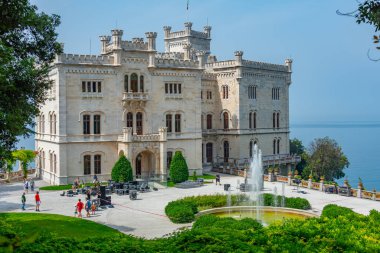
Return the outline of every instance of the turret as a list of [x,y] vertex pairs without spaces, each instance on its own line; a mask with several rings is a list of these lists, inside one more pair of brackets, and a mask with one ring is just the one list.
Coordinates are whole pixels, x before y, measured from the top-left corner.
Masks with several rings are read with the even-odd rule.
[[235,60],[237,64],[237,65],[241,66],[242,65],[242,61],[243,51],[236,51],[234,52],[235,56]]
[[170,34],[171,30],[171,26],[165,26],[163,27],[164,31],[164,34],[165,38],[168,38]]
[[114,49],[121,49],[121,44],[123,32],[123,30],[115,29],[110,32],[112,32],[113,48]]
[[190,58],[191,46],[190,44],[185,44],[184,46],[183,44],[184,54],[184,60],[190,60],[191,56]]
[[186,35],[190,35],[191,34],[192,22],[186,22],[184,23],[185,27],[185,31]]
[[204,26],[204,33],[206,33],[208,38],[211,38],[211,26]]
[[293,60],[291,59],[286,59],[285,62],[285,64],[288,68],[288,72],[292,72],[292,64]]
[[199,62],[199,67],[200,69],[204,68],[205,64],[205,53],[206,52],[200,51],[196,53],[198,62]]
[[151,51],[153,50],[154,52],[156,49],[156,43],[157,33],[155,32],[146,32],[145,34],[148,41],[148,50]]
[[107,45],[110,41],[111,40],[111,36],[99,36],[101,43],[101,54],[106,54],[106,49]]

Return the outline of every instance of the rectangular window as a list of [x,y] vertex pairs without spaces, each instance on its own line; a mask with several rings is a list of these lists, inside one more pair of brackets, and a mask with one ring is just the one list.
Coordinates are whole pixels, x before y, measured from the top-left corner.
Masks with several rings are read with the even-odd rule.
[[91,174],[91,156],[89,155],[85,155],[84,158],[84,175],[87,175]]
[[101,89],[102,91],[101,86],[101,82],[96,83],[98,84],[98,93],[101,93]]
[[170,133],[172,132],[172,114],[167,114],[166,117],[166,122],[167,132]]
[[169,92],[168,87],[168,83],[165,83],[165,93],[168,94]]
[[92,82],[92,92],[96,92],[96,87],[97,89],[96,85],[97,86],[96,82]]
[[91,82],[89,81],[87,81],[87,92],[91,92]]
[[170,169],[171,159],[172,161],[173,152],[169,151],[167,153],[167,168]]
[[181,115],[179,114],[175,114],[175,132],[181,132]]
[[170,94],[174,93],[173,92],[173,86],[172,88],[173,84],[171,82],[169,85],[170,90]]
[[83,115],[83,134],[90,134],[90,115]]
[[100,123],[101,117],[101,115],[94,115],[94,134],[100,134],[100,127],[101,121]]
[[82,81],[82,92],[86,92],[86,82],[84,81]]
[[178,93],[181,94],[181,84],[178,84]]
[[212,116],[213,115],[209,114],[207,116],[207,129],[212,129]]
[[177,94],[177,84],[173,84],[174,86],[174,94]]
[[101,174],[101,155],[95,155],[94,158],[94,174]]

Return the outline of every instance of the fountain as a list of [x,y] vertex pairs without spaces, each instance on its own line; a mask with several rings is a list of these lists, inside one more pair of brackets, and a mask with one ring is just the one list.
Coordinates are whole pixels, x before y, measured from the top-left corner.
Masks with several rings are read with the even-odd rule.
[[263,189],[263,176],[261,152],[255,144],[254,144],[252,162],[251,160],[250,168],[246,174],[245,182],[241,186],[239,180],[237,183],[241,191],[245,191],[248,195],[249,199],[249,205],[239,206],[240,202],[247,202],[243,199],[237,199],[237,206],[232,206],[231,195],[231,190],[229,187],[227,194],[227,207],[215,208],[202,211],[196,214],[197,217],[208,214],[212,214],[221,217],[231,217],[239,219],[248,217],[249,218],[254,218],[260,222],[265,226],[288,218],[297,219],[305,219],[309,217],[315,217],[318,216],[308,211],[288,208],[284,208],[285,204],[285,184],[282,184],[281,193],[281,197],[280,197],[276,186],[274,187],[273,206],[264,206],[263,199],[261,192]]
[[261,222],[261,209],[258,207],[263,206],[263,199],[261,195],[261,191],[263,187],[263,175],[262,166],[261,149],[260,151],[255,143],[253,150],[253,154],[251,162],[249,171],[247,176],[247,180],[246,189],[248,188],[249,196],[249,198],[251,202],[256,208],[255,207],[256,219]]

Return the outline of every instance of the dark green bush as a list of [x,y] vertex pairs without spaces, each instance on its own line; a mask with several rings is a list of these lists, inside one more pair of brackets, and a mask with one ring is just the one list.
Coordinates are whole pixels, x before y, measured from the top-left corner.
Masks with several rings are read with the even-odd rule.
[[191,222],[195,219],[195,215],[194,214],[198,212],[197,207],[194,203],[187,201],[179,200],[181,201],[175,201],[169,202],[169,203],[165,208],[165,212],[166,214],[172,222],[177,223],[187,223]]
[[133,179],[133,174],[131,165],[128,159],[123,155],[122,155],[115,164],[113,168],[112,167],[111,177],[113,181],[118,182],[123,182],[132,181]]
[[187,164],[185,159],[180,151],[176,151],[174,156],[170,164],[170,173],[169,171],[171,181],[175,183],[180,183],[186,181],[189,177],[189,173]]
[[351,209],[344,207],[338,206],[334,204],[327,204],[323,209],[321,216],[324,217],[332,218],[336,218],[339,216],[344,216],[354,214],[354,213]]
[[297,197],[286,197],[285,200],[285,207],[290,208],[300,209],[305,210],[311,209],[311,206],[308,200],[306,199],[301,198]]

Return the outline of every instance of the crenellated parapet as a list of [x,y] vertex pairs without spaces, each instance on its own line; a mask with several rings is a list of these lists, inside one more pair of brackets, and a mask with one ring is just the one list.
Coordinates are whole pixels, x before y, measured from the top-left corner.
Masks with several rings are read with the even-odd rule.
[[189,60],[171,59],[162,59],[156,58],[155,61],[155,65],[156,67],[167,68],[198,68],[199,63],[198,62],[198,61]]
[[155,56],[157,59],[170,59],[183,60],[184,58],[184,53],[176,52],[169,52],[167,53],[156,53]]
[[113,64],[114,62],[114,58],[113,56],[105,55],[88,55],[68,54],[60,54],[62,55],[58,55],[58,56],[55,63],[72,64],[87,64],[102,65],[106,65]]
[[255,69],[270,70],[275,71],[288,72],[288,66],[284,65],[267,63],[254,61],[243,60],[242,62],[244,67],[255,68]]

